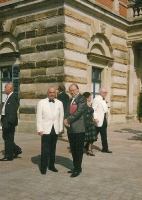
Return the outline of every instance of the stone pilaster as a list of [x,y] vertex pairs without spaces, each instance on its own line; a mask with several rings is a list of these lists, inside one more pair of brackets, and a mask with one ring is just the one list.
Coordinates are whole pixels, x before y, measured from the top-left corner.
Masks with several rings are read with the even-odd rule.
[[132,46],[132,42],[128,42],[127,44],[128,48],[128,62],[129,60],[128,66],[128,70],[127,74],[128,78],[127,91],[127,110],[126,121],[129,122],[134,120],[134,115],[133,111],[134,109],[133,105],[134,107],[133,98],[134,97],[133,90],[134,92],[133,84],[134,78],[133,80],[134,64],[134,54]]

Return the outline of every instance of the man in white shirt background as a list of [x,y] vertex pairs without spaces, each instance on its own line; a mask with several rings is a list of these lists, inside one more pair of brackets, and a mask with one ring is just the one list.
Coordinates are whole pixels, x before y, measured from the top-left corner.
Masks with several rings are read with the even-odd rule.
[[100,132],[102,144],[102,152],[108,153],[112,153],[113,152],[108,149],[107,132],[107,120],[108,108],[107,104],[105,100],[105,98],[107,94],[107,90],[104,88],[100,88],[99,95],[93,99],[93,103],[92,106],[94,110],[94,122],[96,126],[96,130],[98,135]]

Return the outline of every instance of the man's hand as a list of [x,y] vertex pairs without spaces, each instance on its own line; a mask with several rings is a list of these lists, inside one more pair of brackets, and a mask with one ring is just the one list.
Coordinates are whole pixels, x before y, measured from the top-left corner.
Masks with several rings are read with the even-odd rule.
[[67,122],[65,126],[67,127],[70,127],[70,124],[68,123]]
[[59,134],[63,134],[64,132],[65,131],[61,131],[60,133],[59,131]]
[[64,124],[66,127],[70,127],[70,125],[67,120],[67,119],[64,120]]
[[94,123],[97,124],[99,123],[99,120],[98,119],[94,119]]
[[41,132],[38,132],[38,135],[42,136],[43,134],[42,130]]
[[64,124],[65,126],[68,122],[67,119],[64,119]]

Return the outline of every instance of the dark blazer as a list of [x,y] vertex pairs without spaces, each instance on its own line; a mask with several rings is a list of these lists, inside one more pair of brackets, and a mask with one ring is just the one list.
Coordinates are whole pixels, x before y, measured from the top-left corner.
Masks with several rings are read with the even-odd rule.
[[63,91],[62,93],[58,94],[57,99],[61,101],[63,103],[64,111],[66,110],[68,102],[69,102],[69,95],[67,94]]
[[73,103],[77,105],[77,110],[72,114],[70,114],[70,107],[72,100],[72,98],[67,105],[67,108],[65,112],[65,119],[67,119],[67,120],[70,125],[70,127],[66,127],[67,129],[67,133],[80,133],[85,132],[85,128],[86,128],[84,117],[85,117],[85,111],[87,106],[86,99],[83,95],[79,94],[75,99]]
[[7,128],[8,126],[8,124],[10,124],[15,127],[16,126],[18,125],[18,119],[17,112],[19,105],[18,97],[13,93],[12,93],[10,97],[8,99],[5,106],[5,114],[6,115],[2,116],[1,120],[2,122],[2,126],[3,128]]

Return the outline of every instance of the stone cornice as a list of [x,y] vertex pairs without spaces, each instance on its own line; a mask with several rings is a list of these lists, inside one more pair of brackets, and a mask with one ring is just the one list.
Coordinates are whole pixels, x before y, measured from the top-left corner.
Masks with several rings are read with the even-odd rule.
[[83,11],[84,9],[86,13],[88,13],[94,17],[96,17],[102,19],[103,21],[107,21],[110,22],[111,20],[111,24],[114,24],[115,22],[115,26],[117,26],[123,28],[125,30],[126,30],[128,25],[129,25],[129,21],[123,17],[119,15],[117,15],[119,14],[111,11],[112,10],[107,9],[102,6],[98,5],[95,1],[95,3],[93,3],[87,0],[80,1],[74,0],[76,1],[69,0],[65,0],[65,6],[66,4],[69,5],[66,3],[69,3],[73,5],[82,9]]
[[18,58],[20,56],[19,52],[10,52],[8,53],[4,53],[0,54],[0,61],[4,61],[11,60]]
[[109,66],[113,66],[112,65],[114,62],[114,58],[109,57],[104,55],[100,55],[95,53],[88,53],[87,58],[88,56],[89,61],[93,62],[91,61],[99,62],[107,64],[109,64]]
[[51,1],[45,0],[14,0],[7,2],[0,5],[0,11],[1,9],[0,16],[1,20],[6,17],[7,18],[8,14],[10,17],[10,15],[14,16],[15,14],[20,13],[22,17],[22,12],[24,16],[25,15],[25,11],[31,11],[29,10],[37,11],[35,10],[40,8],[38,7],[47,7],[49,5],[54,4],[60,6],[58,5],[63,5],[64,0],[49,0]]

